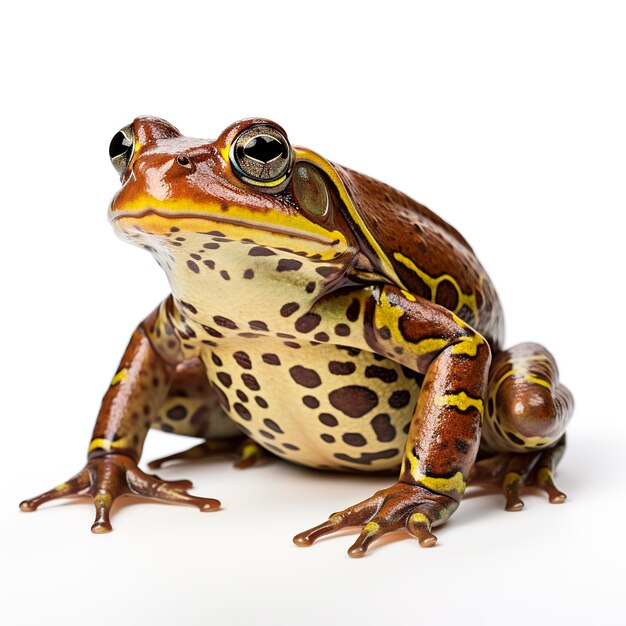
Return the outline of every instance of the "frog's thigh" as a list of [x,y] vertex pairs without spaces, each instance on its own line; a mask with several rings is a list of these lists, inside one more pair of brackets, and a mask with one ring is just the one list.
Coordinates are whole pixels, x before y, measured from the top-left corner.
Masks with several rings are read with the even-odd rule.
[[493,360],[490,372],[487,410],[483,428],[483,442],[491,452],[509,452],[520,453],[545,450],[554,446],[562,437],[573,410],[573,399],[568,389],[559,383],[556,363],[549,351],[539,344],[522,343],[500,353]]
[[217,397],[206,376],[204,366],[199,359],[182,363],[176,369],[169,393],[151,426],[166,432],[209,439],[216,439],[242,436],[241,431],[220,407]]

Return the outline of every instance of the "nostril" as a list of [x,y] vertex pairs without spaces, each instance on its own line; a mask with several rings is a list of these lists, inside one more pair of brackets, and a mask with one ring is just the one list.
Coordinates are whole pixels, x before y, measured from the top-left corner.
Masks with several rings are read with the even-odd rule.
[[191,167],[191,163],[187,156],[183,156],[185,155],[181,155],[176,158],[177,163],[181,166],[189,168]]

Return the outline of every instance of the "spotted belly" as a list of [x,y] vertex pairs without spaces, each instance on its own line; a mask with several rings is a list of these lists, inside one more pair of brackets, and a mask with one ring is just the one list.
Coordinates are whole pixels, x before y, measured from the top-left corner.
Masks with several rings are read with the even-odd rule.
[[225,343],[213,348],[203,356],[208,375],[222,407],[244,432],[268,450],[292,462],[321,469],[338,469],[356,471],[379,471],[397,468],[401,461],[408,430],[419,392],[420,376],[396,363],[374,354],[357,349],[325,344],[291,347],[278,340],[261,338],[254,341]]

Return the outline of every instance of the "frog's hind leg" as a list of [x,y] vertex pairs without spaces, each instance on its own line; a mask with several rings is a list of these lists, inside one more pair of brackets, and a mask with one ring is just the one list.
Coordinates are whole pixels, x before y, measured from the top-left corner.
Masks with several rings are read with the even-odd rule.
[[169,393],[152,426],[165,432],[205,438],[205,441],[187,450],[157,459],[149,463],[150,468],[158,468],[171,461],[180,460],[191,460],[228,455],[236,458],[235,466],[239,468],[249,467],[265,456],[263,449],[243,434],[239,427],[229,418],[220,406],[217,394],[207,379],[202,363],[198,359],[183,363],[177,367]]
[[568,389],[559,383],[556,362],[552,356],[544,347],[537,344],[523,343],[498,354],[493,361],[490,372],[487,410],[483,427],[482,448],[491,455],[475,464],[472,481],[493,480],[499,484],[506,498],[506,510],[519,511],[524,505],[519,493],[523,487],[538,487],[546,492],[551,503],[565,502],[566,496],[554,484],[554,473],[565,449],[565,429],[573,410],[573,398]]

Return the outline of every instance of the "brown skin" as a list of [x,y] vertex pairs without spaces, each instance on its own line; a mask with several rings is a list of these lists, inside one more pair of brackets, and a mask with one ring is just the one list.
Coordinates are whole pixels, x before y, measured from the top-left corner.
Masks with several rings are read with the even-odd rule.
[[[196,436],[205,428],[207,443],[168,460],[239,450],[244,466],[259,459],[262,447],[296,462],[318,467],[367,471],[402,466],[397,483],[294,538],[297,545],[310,545],[316,538],[347,526],[363,526],[348,554],[361,557],[374,539],[402,528],[427,548],[437,541],[430,529],[446,521],[459,504],[472,471],[475,479],[494,478],[500,481],[510,510],[520,509],[519,490],[526,485],[541,486],[555,503],[564,500],[551,478],[564,448],[563,434],[573,406],[569,392],[559,384],[555,361],[543,347],[528,343],[502,352],[503,322],[500,304],[489,278],[462,236],[428,209],[382,183],[327,161],[310,151],[288,147],[282,128],[264,120],[247,120],[231,125],[214,142],[185,138],[166,121],[139,117],[126,132],[128,149],[117,162],[123,185],[109,206],[116,233],[151,252],[167,274],[173,293],[136,329],[98,415],[86,468],[70,481],[20,506],[30,511],[49,499],[71,495],[92,495],[97,510],[94,532],[110,531],[109,511],[116,496],[132,494],[195,505],[202,510],[214,510],[218,501],[190,496],[187,481],[167,482],[145,474],[136,467],[149,426]],[[233,421],[252,441],[233,438]],[[206,393],[206,407],[190,401],[192,394]],[[202,363],[210,383],[198,380],[198,363]],[[237,142],[248,133],[260,138],[249,144]],[[480,448],[486,460],[474,466]]]

